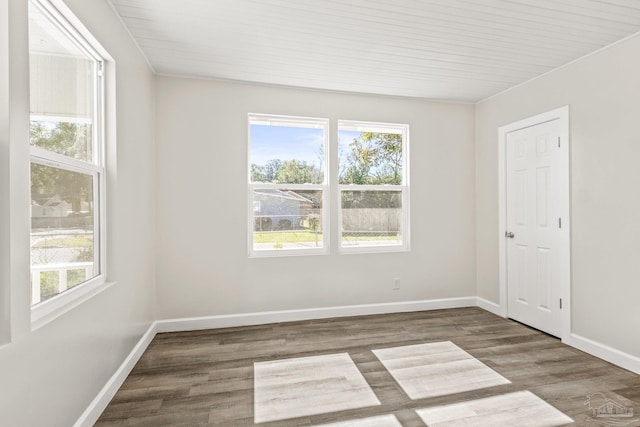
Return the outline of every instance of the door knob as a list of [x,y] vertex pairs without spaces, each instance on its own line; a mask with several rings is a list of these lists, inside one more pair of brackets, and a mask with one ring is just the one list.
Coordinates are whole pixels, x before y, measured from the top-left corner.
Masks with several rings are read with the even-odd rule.
[[512,240],[515,236],[515,234],[513,232],[505,231],[505,237],[507,238],[511,238]]

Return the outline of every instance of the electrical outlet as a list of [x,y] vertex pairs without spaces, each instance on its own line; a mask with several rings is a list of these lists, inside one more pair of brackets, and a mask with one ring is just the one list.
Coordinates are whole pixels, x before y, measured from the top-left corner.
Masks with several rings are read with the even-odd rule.
[[393,290],[399,290],[400,288],[400,278],[393,278],[392,282]]

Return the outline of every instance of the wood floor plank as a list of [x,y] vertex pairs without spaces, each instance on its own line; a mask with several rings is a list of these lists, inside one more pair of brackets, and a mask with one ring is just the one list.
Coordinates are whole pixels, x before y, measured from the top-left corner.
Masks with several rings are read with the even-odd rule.
[[[591,414],[584,405],[587,396],[600,391],[611,399],[640,413],[640,376],[615,366],[563,344],[558,340],[515,322],[498,317],[478,308],[445,310],[329,319],[213,330],[158,334],[96,424],[100,427],[129,426],[254,426],[254,364],[285,359],[347,353],[379,401],[380,405],[298,417],[259,424],[268,427],[314,426],[367,418],[380,419],[393,415],[403,427],[425,426],[415,411],[523,392],[531,393],[573,419],[568,425],[584,425]],[[489,368],[509,380],[511,384],[411,400],[371,350],[424,344],[450,341]]]

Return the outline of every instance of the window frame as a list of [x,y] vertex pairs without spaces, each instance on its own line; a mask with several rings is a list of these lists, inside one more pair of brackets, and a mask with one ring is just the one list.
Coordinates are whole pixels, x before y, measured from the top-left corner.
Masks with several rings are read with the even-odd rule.
[[[30,4],[37,8],[43,15],[90,59],[94,61],[92,136],[92,157],[86,161],[70,157],[34,146],[29,143],[30,154],[29,165],[35,163],[67,171],[85,174],[93,177],[94,229],[94,261],[95,276],[44,301],[33,304],[33,297],[28,298],[31,308],[31,321],[32,329],[36,329],[104,290],[112,283],[107,283],[107,205],[106,190],[107,170],[106,166],[105,95],[105,66],[107,62],[107,55],[102,47],[68,10],[62,11],[48,0],[29,0]],[[30,115],[30,121],[35,117],[54,119],[60,119],[59,117]],[[81,121],[70,118],[63,118],[68,122]],[[33,280],[31,280],[30,289],[33,296]]]
[[[337,133],[336,144],[339,152],[339,135],[341,130],[352,130],[384,133],[386,131],[401,132],[402,136],[402,184],[398,185],[380,184],[369,185],[347,184],[339,184],[339,176],[336,175],[338,222],[337,220],[338,252],[342,254],[382,253],[397,252],[410,252],[410,229],[410,225],[409,158],[409,142],[410,128],[409,124],[348,120],[339,119],[337,123]],[[343,191],[399,191],[401,195],[402,205],[401,220],[402,244],[398,245],[344,246],[342,234],[343,213],[342,200]]]
[[[248,184],[247,219],[248,253],[250,258],[256,258],[311,255],[324,255],[330,253],[330,222],[329,218],[330,184],[330,120],[325,118],[254,113],[248,113],[247,118],[247,180]],[[305,128],[304,124],[319,126],[324,130],[323,179],[322,184],[290,184],[256,183],[251,182],[251,124],[261,124],[256,122],[277,126],[279,125]],[[278,190],[315,190],[322,191],[322,247],[318,248],[296,249],[269,249],[255,250],[254,245],[254,191],[259,189]]]

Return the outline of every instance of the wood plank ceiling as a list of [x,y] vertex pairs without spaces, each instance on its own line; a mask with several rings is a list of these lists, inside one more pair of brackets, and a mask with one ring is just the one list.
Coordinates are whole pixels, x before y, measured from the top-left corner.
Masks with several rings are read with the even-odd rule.
[[224,79],[330,90],[475,102],[535,77],[640,31],[640,1],[636,0],[110,0],[157,74]]

